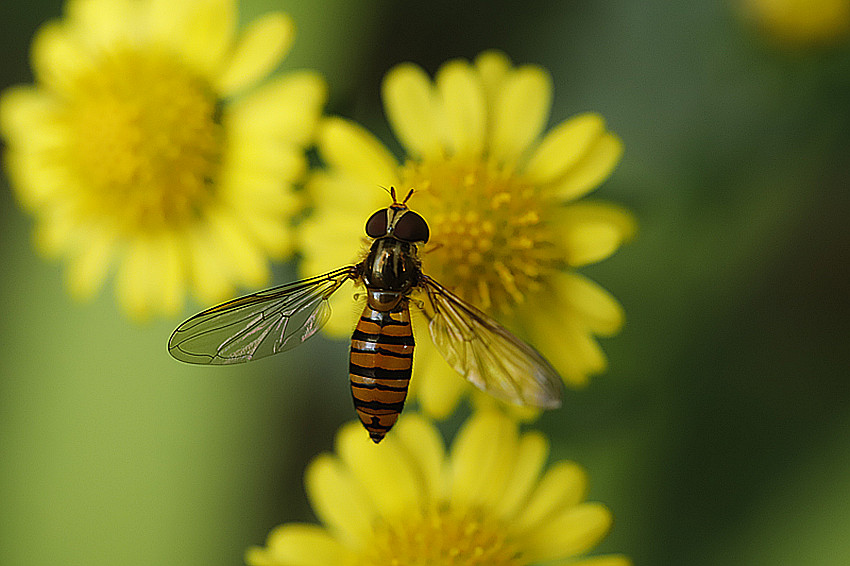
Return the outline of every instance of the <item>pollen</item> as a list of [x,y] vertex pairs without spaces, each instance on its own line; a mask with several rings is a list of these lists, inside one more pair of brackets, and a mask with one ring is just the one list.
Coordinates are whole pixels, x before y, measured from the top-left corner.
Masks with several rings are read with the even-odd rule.
[[512,543],[506,535],[507,529],[505,525],[481,513],[470,511],[464,513],[454,510],[442,509],[405,517],[393,522],[384,520],[375,526],[371,543],[358,562],[359,566],[521,566],[528,563],[522,557],[517,545]]
[[167,54],[149,50],[137,51],[128,48],[115,50],[103,55],[99,62],[78,77],[71,90],[72,96],[66,111],[69,134],[72,138],[67,159],[80,184],[88,193],[83,200],[83,214],[112,219],[118,232],[133,235],[180,227],[196,217],[210,197],[220,162],[223,140],[222,129],[217,118],[217,98],[206,82]]
[[467,300],[483,309],[510,314],[530,296],[540,292],[547,277],[558,266],[552,232],[547,224],[547,211],[557,205],[518,174],[482,160],[452,158],[431,162],[410,161],[403,167],[402,186],[416,188],[413,207],[430,221],[431,240],[424,250],[423,265],[426,272]]

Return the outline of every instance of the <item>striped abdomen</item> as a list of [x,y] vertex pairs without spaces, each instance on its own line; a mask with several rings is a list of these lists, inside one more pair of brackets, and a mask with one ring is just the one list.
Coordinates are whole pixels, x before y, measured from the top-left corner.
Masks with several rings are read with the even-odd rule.
[[350,380],[354,405],[360,419],[373,441],[379,443],[396,421],[404,405],[412,370],[414,344],[407,301],[403,300],[393,311],[381,312],[366,305],[352,337],[350,360]]

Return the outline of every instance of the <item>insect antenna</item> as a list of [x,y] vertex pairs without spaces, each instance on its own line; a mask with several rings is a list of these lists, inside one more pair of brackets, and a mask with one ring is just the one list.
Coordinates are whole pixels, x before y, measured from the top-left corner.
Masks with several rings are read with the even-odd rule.
[[401,204],[406,204],[406,203],[412,195],[415,189],[411,188],[407,195],[404,199]]
[[433,243],[426,248],[423,253],[427,254],[437,250],[443,247],[444,243]]
[[390,190],[386,187],[382,185],[378,185],[378,187],[385,191],[387,193],[391,195],[392,194]]

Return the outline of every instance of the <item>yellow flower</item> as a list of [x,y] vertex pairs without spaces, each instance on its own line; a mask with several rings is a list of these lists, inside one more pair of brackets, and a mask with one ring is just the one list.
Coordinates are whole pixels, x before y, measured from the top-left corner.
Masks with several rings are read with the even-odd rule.
[[[299,231],[304,275],[314,275],[351,262],[363,248],[365,219],[375,210],[388,205],[388,196],[377,187],[394,185],[403,196],[412,187],[416,191],[408,204],[430,223],[431,239],[423,251],[423,271],[498,319],[538,348],[562,374],[568,385],[581,386],[590,374],[604,370],[606,360],[593,336],[615,334],[623,323],[622,309],[612,296],[573,269],[610,256],[636,230],[632,215],[616,206],[599,202],[574,202],[596,188],[609,175],[621,156],[621,143],[598,114],[586,113],[565,121],[542,135],[550,112],[551,84],[545,69],[534,66],[513,67],[502,53],[492,51],[481,54],[473,63],[456,59],[440,67],[433,85],[421,67],[403,63],[389,72],[383,85],[384,109],[407,155],[400,164],[380,142],[361,127],[341,118],[327,118],[319,126],[316,143],[328,169],[313,176],[307,184],[315,203],[314,212]],[[452,411],[467,386],[436,352],[421,318],[413,314],[417,344],[412,391],[429,415],[443,417]],[[340,336],[350,333],[359,310],[351,305],[351,297],[338,294],[328,330]]]
[[833,43],[848,36],[850,29],[850,0],[743,0],[742,7],[747,18],[751,20],[775,39],[790,46],[813,45]]
[[456,437],[448,457],[438,430],[419,415],[404,415],[380,446],[373,444],[357,422],[344,426],[336,437],[336,455],[319,455],[306,470],[305,483],[313,508],[324,525],[285,524],[272,531],[264,548],[251,548],[245,559],[250,566],[445,566],[460,565],[515,566],[568,561],[573,566],[627,566],[631,561],[619,555],[577,559],[603,539],[611,524],[610,510],[598,503],[584,502],[587,481],[583,469],[571,462],[558,462],[544,471],[548,450],[547,439],[537,431],[519,435],[515,423],[498,411],[480,411],[467,421]]
[[249,90],[279,64],[291,45],[295,29],[286,14],[269,13],[250,24],[240,37],[236,37],[237,8],[234,0],[70,0],[63,20],[45,23],[32,42],[32,62],[37,84],[7,89],[0,101],[0,128],[7,141],[6,167],[21,202],[37,219],[36,243],[44,253],[65,258],[70,292],[81,299],[96,294],[113,267],[119,304],[137,318],[152,312],[176,313],[190,287],[205,304],[232,294],[234,285],[258,286],[268,279],[268,256],[283,257],[291,252],[290,215],[300,207],[289,189],[306,171],[303,147],[310,142],[327,93],[323,79],[313,72],[296,72],[271,81],[257,90]]

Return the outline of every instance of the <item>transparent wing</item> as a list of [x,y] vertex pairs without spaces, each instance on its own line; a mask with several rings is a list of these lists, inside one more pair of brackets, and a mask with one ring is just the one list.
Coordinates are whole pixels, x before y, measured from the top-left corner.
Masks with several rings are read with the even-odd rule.
[[262,291],[226,302],[195,315],[178,326],[169,339],[168,346],[169,353],[178,360],[196,364],[228,364],[245,362],[277,353],[294,347],[304,342],[321,328],[330,316],[329,298],[345,281],[356,277],[356,266],[348,266],[322,275]]
[[516,404],[545,408],[555,408],[561,405],[561,379],[558,373],[541,354],[509,332],[506,328],[426,275],[424,288],[426,293],[422,311],[429,320],[429,329],[432,340],[449,365],[480,389],[502,400]]

